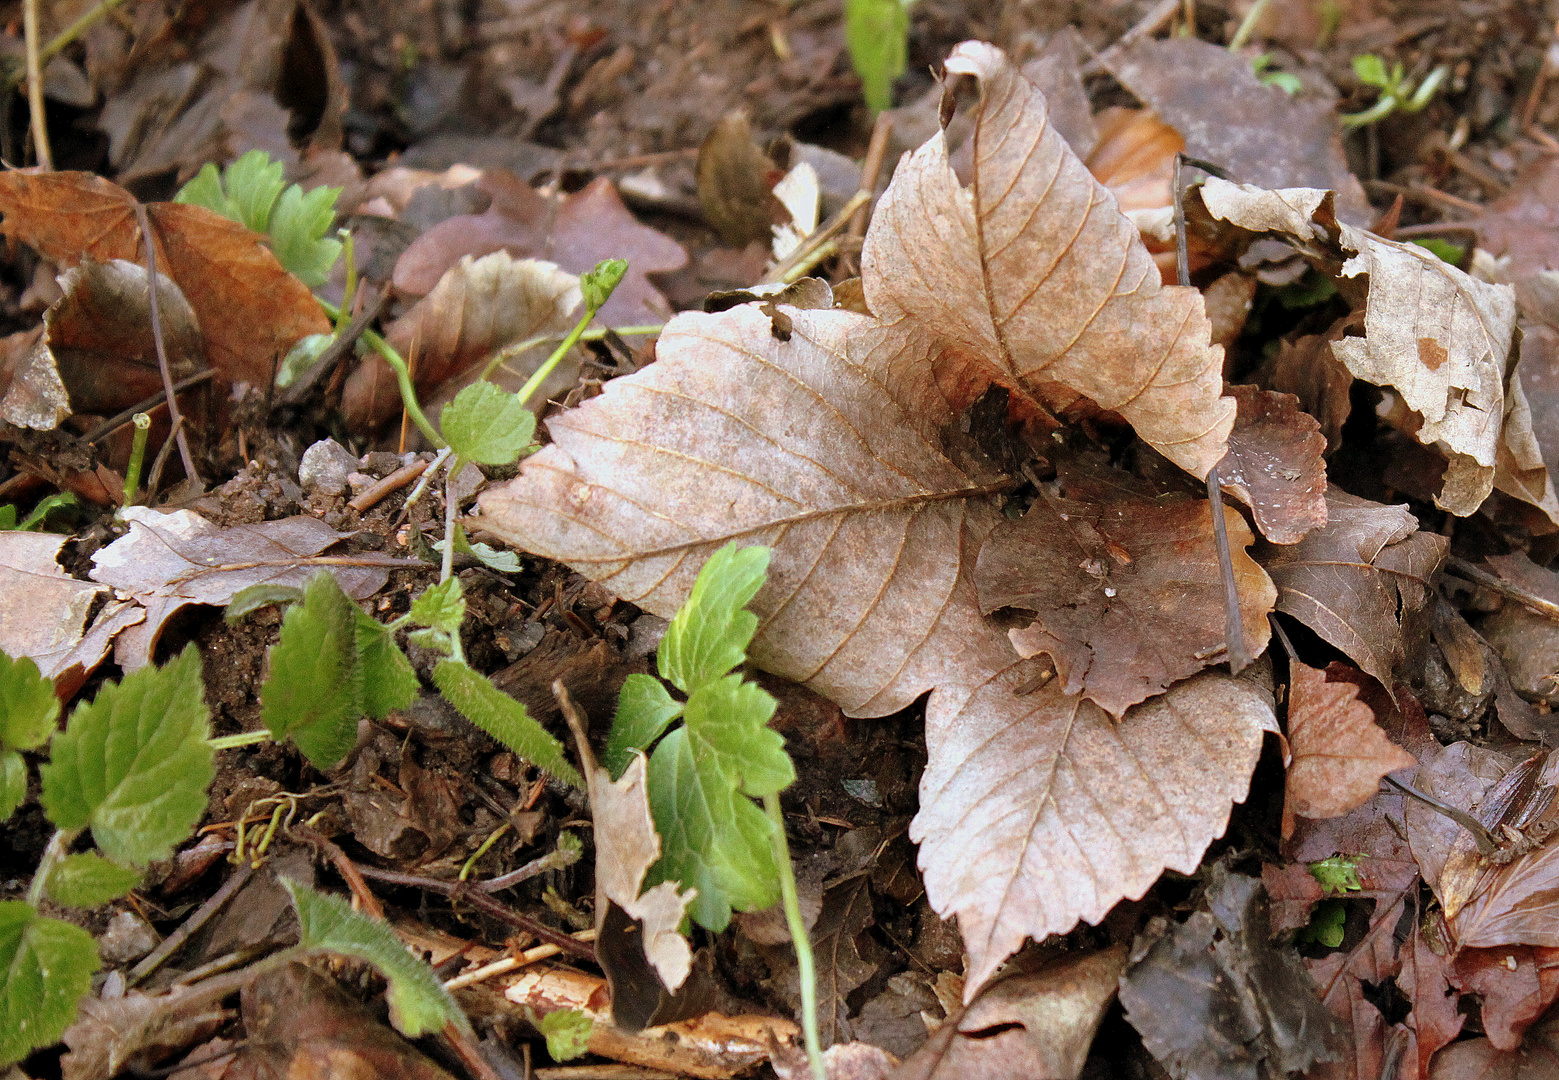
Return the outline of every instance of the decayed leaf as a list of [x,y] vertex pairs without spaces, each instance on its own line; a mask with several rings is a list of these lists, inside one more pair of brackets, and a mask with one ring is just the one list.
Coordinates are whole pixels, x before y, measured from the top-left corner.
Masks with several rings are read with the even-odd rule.
[[928,764],[921,783],[921,810],[912,824],[928,895],[939,912],[956,911],[970,958],[967,981],[973,991],[1023,939],[1067,930],[1079,919],[1097,923],[1120,897],[1140,897],[1166,867],[1188,873],[1197,866],[1208,843],[1223,831],[1233,802],[1243,800],[1264,732],[1273,724],[1270,702],[1253,684],[1205,672],[1130,710],[1117,722],[1088,700],[1063,694],[1054,684],[1022,697],[1013,691],[1030,678],[1020,665],[992,677],[961,702],[935,694],[927,710]]
[[1326,673],[1296,661],[1291,661],[1288,736],[1293,758],[1287,768],[1283,836],[1291,835],[1294,814],[1315,818],[1338,817],[1363,804],[1374,795],[1384,774],[1415,766],[1416,758],[1386,738],[1369,706],[1359,700],[1357,684],[1344,680],[1330,681]]
[[772,190],[782,174],[776,163],[754,143],[750,122],[745,112],[733,111],[722,118],[700,145],[696,170],[699,201],[706,219],[729,245],[739,248],[754,242],[768,246],[772,238],[772,227],[790,222],[790,215]]
[[1434,1054],[1455,1039],[1463,1027],[1465,1016],[1457,1011],[1457,998],[1449,985],[1450,959],[1437,954],[1426,939],[1420,922],[1415,927],[1408,947],[1402,951],[1400,971],[1396,977],[1399,988],[1412,1004],[1411,1025],[1413,1044],[1404,1061],[1410,1068],[1416,1066],[1419,1076],[1426,1076]]
[[1502,1051],[1486,1038],[1469,1039],[1448,1047],[1435,1056],[1427,1080],[1545,1080],[1559,1073],[1559,1009],[1551,1009],[1542,1021],[1528,1031],[1520,1051]]
[[1130,1021],[1142,1035],[1144,1044],[1175,1078],[1248,1078],[1268,1075],[1283,1076],[1333,1058],[1338,1026],[1319,1001],[1294,952],[1276,950],[1268,940],[1268,919],[1259,879],[1229,873],[1220,863],[1212,869],[1203,906],[1181,925],[1149,927],[1132,949],[1141,959],[1122,979],[1120,995]]
[[895,1080],[966,1080],[972,1076],[988,1080],[1074,1080],[1080,1074],[1099,1023],[1115,995],[1119,977],[1127,967],[1126,947],[1121,944],[1110,949],[1053,963],[1041,970],[1006,978],[992,985],[967,1009],[948,1018],[925,1045],[894,1074]]
[[1521,170],[1508,190],[1471,223],[1478,230],[1479,244],[1493,255],[1509,257],[1511,276],[1523,277],[1549,269],[1559,269],[1559,163],[1545,155]]
[[1405,891],[1417,880],[1411,870],[1398,881],[1400,887],[1391,895],[1377,897],[1366,934],[1351,950],[1334,952],[1317,959],[1305,959],[1302,964],[1315,984],[1314,992],[1332,1013],[1340,1037],[1334,1045],[1339,1052],[1332,1061],[1316,1065],[1306,1075],[1317,1080],[1373,1080],[1381,1076],[1389,1051],[1390,1028],[1381,1013],[1368,999],[1365,986],[1381,985],[1401,970],[1393,932],[1403,916]]
[[[565,333],[572,324],[571,314],[581,301],[578,278],[547,262],[532,259],[518,260],[501,250],[476,258],[464,256],[446,271],[432,291],[386,329],[385,337],[404,356],[416,356],[415,385],[424,404],[453,394],[472,367],[505,346],[539,336]],[[353,424],[372,428],[400,411],[401,401],[393,372],[377,355],[359,366],[348,379],[341,407]],[[453,378],[460,381],[452,387],[444,384]]]
[[71,672],[70,678],[58,686],[61,692],[73,692],[106,655],[116,634],[145,616],[134,605],[109,603],[89,626],[87,619],[98,598],[108,591],[104,586],[74,579],[55,561],[68,537],[46,533],[4,531],[0,533],[0,592],[8,601],[0,604],[0,649],[14,658],[26,656],[35,661],[44,677],[54,679]]
[[1132,224],[1049,124],[1044,99],[992,46],[968,41],[955,49],[945,65],[949,77],[972,76],[978,83],[972,185],[962,187],[948,162],[945,140],[940,132],[901,163],[874,214],[862,256],[862,278],[869,309],[886,322],[909,319],[953,343],[963,354],[957,359],[1032,395],[1045,395],[1044,383],[1057,383],[1124,417],[1144,440],[1199,478],[1224,456],[1235,402],[1220,398],[1222,350],[1210,344],[1210,326],[1197,291],[1159,284],[1159,272]]
[[1478,994],[1482,1004],[1480,1015],[1488,1040],[1499,1050],[1512,1051],[1520,1049],[1525,1031],[1545,1013],[1559,994],[1559,949],[1524,946],[1509,946],[1495,949],[1463,949],[1456,953],[1453,981],[1460,990]]
[[1274,544],[1295,544],[1310,530],[1327,523],[1326,472],[1322,455],[1327,442],[1316,419],[1299,408],[1299,399],[1292,395],[1241,385],[1227,388],[1237,403],[1236,421],[1229,437],[1229,452],[1218,468],[1222,485],[1251,507],[1258,529]]
[[686,252],[670,238],[637,222],[627,210],[609,179],[599,178],[580,191],[554,201],[536,192],[513,175],[490,169],[482,174],[477,186],[492,196],[492,203],[483,214],[450,217],[431,228],[409,246],[397,261],[393,279],[398,290],[417,297],[431,292],[446,271],[465,255],[482,256],[501,249],[514,256],[552,260],[571,274],[584,274],[605,258],[628,259],[630,271],[598,314],[603,325],[620,326],[662,323],[670,312],[664,299],[647,278],[647,273],[680,269],[687,261]]
[[1416,520],[1405,506],[1386,506],[1333,490],[1327,493],[1328,523],[1293,545],[1261,545],[1255,553],[1278,588],[1277,609],[1297,618],[1349,656],[1361,668],[1387,686],[1392,686],[1392,670],[1404,657],[1399,614],[1419,610],[1429,597],[1428,580],[1438,567],[1447,545],[1445,538],[1418,530]]
[[[974,575],[984,613],[1010,607],[1038,613],[1033,626],[1009,632],[1020,655],[1051,654],[1068,694],[1082,693],[1115,716],[1217,660],[1225,647],[1226,621],[1225,595],[1213,538],[1213,521],[1207,500],[1162,501],[1127,489],[1123,473],[1118,484],[1087,484],[1085,492],[1069,489],[1063,472],[1063,488],[1072,498],[1040,497],[1020,520],[999,523],[982,549]],[[1260,653],[1271,634],[1266,617],[1277,597],[1268,575],[1244,552],[1253,538],[1243,518],[1232,507],[1223,507],[1248,645]]]
[[[201,207],[159,202],[145,207],[156,234],[158,268],[178,284],[194,311],[204,338],[207,361],[228,379],[263,386],[270,381],[274,363],[304,335],[329,332],[330,323],[306,286],[285,271],[258,234]],[[45,257],[69,269],[89,260],[144,262],[144,253],[132,194],[93,174],[21,169],[0,173],[0,233],[33,246]]]
[[1422,443],[1440,448],[1449,460],[1436,503],[1458,515],[1472,514],[1495,486],[1534,505],[1559,522],[1559,505],[1531,429],[1531,418],[1519,380],[1509,379],[1516,313],[1513,290],[1473,279],[1418,245],[1389,241],[1336,220],[1327,191],[1303,188],[1269,191],[1212,178],[1201,187],[1202,203],[1213,216],[1255,233],[1273,233],[1289,237],[1342,282],[1365,287],[1364,337],[1345,337],[1332,343],[1332,352],[1355,377],[1393,389],[1421,422],[1412,434]]
[[1258,81],[1246,54],[1193,38],[1143,39],[1106,59],[1107,67],[1127,88],[1184,137],[1186,154],[1220,166],[1230,176],[1256,185],[1329,188],[1339,192],[1339,216],[1345,221],[1363,225],[1375,216],[1358,181],[1348,169],[1336,121],[1334,102],[1315,94],[1293,96]]

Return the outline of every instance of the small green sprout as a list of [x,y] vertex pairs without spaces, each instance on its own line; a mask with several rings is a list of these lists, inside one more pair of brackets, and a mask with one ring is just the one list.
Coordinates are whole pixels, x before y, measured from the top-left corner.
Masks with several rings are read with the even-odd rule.
[[1358,869],[1362,856],[1338,855],[1308,864],[1308,869],[1317,882],[1331,895],[1339,895],[1351,891],[1359,891],[1362,887],[1358,877]]
[[863,81],[866,102],[874,113],[892,108],[892,83],[906,68],[909,25],[909,9],[915,0],[845,0],[845,31],[847,45],[854,68]]
[[1388,70],[1384,61],[1375,54],[1366,54],[1353,58],[1353,69],[1360,81],[1381,91],[1374,105],[1358,113],[1343,114],[1339,119],[1345,128],[1356,128],[1374,123],[1399,110],[1405,113],[1414,113],[1424,108],[1451,72],[1450,66],[1446,64],[1438,65],[1419,85],[1407,77],[1402,62],[1397,62]]
[[1272,53],[1262,53],[1252,58],[1251,64],[1253,72],[1262,84],[1278,88],[1291,97],[1299,93],[1302,88],[1302,81],[1292,73],[1276,70],[1270,70],[1273,62]]

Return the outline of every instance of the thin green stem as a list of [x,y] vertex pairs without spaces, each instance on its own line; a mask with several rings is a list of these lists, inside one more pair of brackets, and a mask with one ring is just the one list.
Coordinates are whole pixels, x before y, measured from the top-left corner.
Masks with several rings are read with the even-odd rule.
[[140,481],[150,427],[150,417],[146,412],[136,413],[132,421],[135,429],[130,460],[126,471],[123,503],[126,507],[133,503]]
[[827,1080],[818,1028],[815,965],[809,938],[800,909],[797,888],[788,847],[780,802],[777,795],[766,795],[763,799],[764,809],[774,828],[771,840],[780,883],[783,910],[796,952],[798,973],[802,1003],[802,1025],[808,1059],[814,1080]]
[[353,306],[358,281],[355,263],[354,235],[349,229],[342,229],[339,234],[342,236],[345,278],[341,308],[336,318],[336,335],[343,333],[350,322],[350,313]]
[[271,733],[266,730],[260,730],[207,739],[208,745],[215,750],[223,750],[261,743],[272,740]]
[[78,18],[61,32],[40,50],[39,58],[42,63],[46,63],[74,41],[96,21],[124,2],[124,0],[102,0],[98,4]]
[[566,353],[578,342],[595,315],[597,309],[588,307],[584,315],[548,358],[532,375],[517,394],[521,402],[526,404],[553,371]]
[[[479,377],[482,381],[490,379],[494,371],[506,361],[522,354],[532,348],[556,338],[556,333],[531,337],[518,343],[505,346],[495,354],[485,365]],[[621,336],[650,335],[659,333],[664,327],[664,323],[651,325],[635,326],[615,329],[616,333]],[[604,326],[586,329],[577,340],[584,341],[595,341],[602,340],[610,330]]]
[[457,510],[457,499],[454,488],[455,479],[467,463],[458,455],[453,454],[446,468],[444,548],[439,583],[447,581],[452,576]]
[[57,829],[50,839],[32,879],[25,898],[27,902],[35,908],[40,904],[43,898],[46,883],[55,865],[64,858],[68,848],[80,831]]
[[[441,449],[448,445],[423,412],[416,398],[416,394],[406,362],[395,349],[376,332],[365,330],[361,339],[377,352],[390,365],[396,376],[399,390],[405,407],[413,422],[434,447]],[[319,303],[333,321],[340,317],[341,309],[319,298]]]
[[468,879],[478,860],[490,850],[494,843],[507,833],[512,827],[509,822],[505,822],[490,834],[473,854],[464,863],[458,875],[458,880],[464,881]]
[[1252,35],[1256,25],[1269,5],[1270,0],[1256,0],[1240,25],[1228,42],[1227,49],[1231,51],[1237,51],[1247,43]]
[[24,45],[31,126],[36,162],[47,171],[54,170],[46,126],[44,96],[42,85],[42,62],[40,50],[39,0],[23,0]]

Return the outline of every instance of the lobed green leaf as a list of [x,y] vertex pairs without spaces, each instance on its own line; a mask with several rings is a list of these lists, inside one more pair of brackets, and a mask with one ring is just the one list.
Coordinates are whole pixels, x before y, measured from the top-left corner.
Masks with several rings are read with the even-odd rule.
[[85,930],[59,920],[40,916],[32,906],[22,901],[0,902],[0,1068],[20,1060],[33,1049],[54,1043],[76,1017],[78,1004],[88,990],[99,963],[94,940]]
[[296,184],[282,192],[271,213],[268,231],[273,251],[283,266],[312,289],[324,284],[342,249],[341,241],[326,236],[334,222],[336,200],[343,189],[320,186],[305,192]]
[[282,881],[291,896],[300,922],[300,945],[308,949],[324,950],[361,959],[374,965],[388,981],[387,998],[394,1024],[403,1034],[414,1038],[452,1024],[465,1032],[471,1031],[466,1016],[429,966],[413,956],[388,925],[356,912],[344,901],[283,877]]
[[423,591],[412,603],[409,614],[411,621],[419,625],[440,630],[452,636],[458,634],[465,615],[466,608],[461,581],[456,577],[452,577]]
[[11,750],[35,749],[45,743],[54,732],[60,709],[52,681],[43,677],[34,661],[28,657],[12,658],[0,650],[0,748]]
[[206,806],[205,790],[214,778],[213,751],[208,744],[210,714],[204,703],[200,657],[193,643],[162,669],[147,666],[102,689],[93,701],[78,707],[51,746],[51,760],[41,768],[43,806],[50,820],[62,830],[90,828],[99,850],[116,861],[141,865],[171,853],[174,844],[187,837]]
[[616,712],[601,762],[614,780],[619,779],[637,751],[645,751],[683,711],[684,705],[671,697],[660,680],[650,675],[637,673],[628,675],[620,692]]
[[414,701],[420,689],[420,682],[408,659],[395,642],[393,632],[362,610],[357,609],[355,641],[362,690],[360,705],[363,712],[374,719],[383,719],[393,711],[404,708]]
[[517,754],[561,780],[582,790],[586,787],[583,778],[566,757],[563,745],[533,719],[523,705],[494,686],[492,682],[462,662],[445,659],[434,668],[433,681],[443,695],[461,714]]
[[290,607],[285,615],[279,641],[270,654],[270,673],[261,691],[262,717],[275,740],[291,737],[312,764],[323,770],[336,765],[355,745],[358,719],[363,715],[363,673],[358,660],[357,631],[360,608],[342,591],[329,571],[321,570],[306,584],[303,602]]
[[546,1040],[548,1054],[557,1062],[565,1062],[588,1053],[588,1042],[595,1023],[589,1014],[580,1009],[559,1009],[541,1016],[537,1026]]
[[478,381],[463,388],[443,410],[440,421],[441,432],[457,457],[485,465],[504,465],[512,463],[533,440],[536,418],[517,395],[504,391],[490,382]]
[[53,864],[45,885],[47,896],[59,903],[71,907],[90,908],[99,906],[126,894],[141,883],[143,871],[111,861],[93,852],[80,852],[68,855]]
[[776,699],[756,684],[742,681],[742,675],[732,674],[701,687],[688,700],[684,717],[696,765],[712,785],[717,777],[731,785],[732,789],[754,797],[776,794],[795,781],[794,766],[785,750],[783,737],[766,726],[776,708]]
[[756,545],[741,548],[733,541],[715,552],[700,571],[686,603],[671,620],[656,657],[660,674],[689,696],[701,685],[721,677],[743,662],[757,626],[757,616],[744,609],[763,584],[770,559],[770,549]]
[[10,750],[0,751],[0,822],[7,820],[26,797],[27,789],[27,769],[25,761],[18,752]]

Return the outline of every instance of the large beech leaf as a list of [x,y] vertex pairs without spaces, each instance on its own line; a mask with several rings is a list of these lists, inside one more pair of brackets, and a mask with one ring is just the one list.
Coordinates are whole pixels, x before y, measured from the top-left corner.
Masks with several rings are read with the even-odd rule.
[[1445,538],[1418,530],[1416,520],[1405,506],[1377,504],[1333,489],[1327,493],[1328,523],[1292,545],[1261,545],[1255,554],[1279,589],[1277,609],[1298,619],[1350,657],[1362,669],[1388,687],[1393,685],[1392,671],[1404,656],[1400,616],[1420,609],[1429,597],[1428,579],[1438,567],[1447,546]]
[[1221,397],[1222,348],[1210,344],[1211,326],[1198,291],[1160,284],[1160,274],[1137,231],[1049,122],[1045,99],[995,47],[966,41],[946,61],[948,77],[972,76],[980,92],[974,115],[972,181],[963,187],[949,162],[946,142],[940,131],[900,164],[876,211],[862,254],[862,281],[870,311],[887,322],[908,318],[956,344],[966,362],[1036,396],[1051,397],[1044,384],[1058,384],[1120,414],[1156,449],[1200,478],[1225,455],[1235,402]]
[[[1089,484],[1091,498],[1040,498],[1021,519],[1000,523],[982,550],[975,575],[983,611],[1017,607],[1038,613],[1034,625],[1009,632],[1020,655],[1050,654],[1069,694],[1082,693],[1114,716],[1200,670],[1226,648],[1225,594],[1213,537],[1213,520],[1208,500],[1163,500],[1115,487]],[[1242,517],[1231,507],[1224,508],[1247,645],[1259,653],[1271,635],[1266,617],[1276,598],[1276,589],[1264,571],[1244,551],[1254,538]]]
[[1519,379],[1512,378],[1516,301],[1512,287],[1475,280],[1418,245],[1387,240],[1337,221],[1330,192],[1303,187],[1271,191],[1211,178],[1201,188],[1201,202],[1212,216],[1255,234],[1275,234],[1291,241],[1319,267],[1335,276],[1345,296],[1362,299],[1365,335],[1334,340],[1331,351],[1355,377],[1394,390],[1420,422],[1410,431],[1421,444],[1438,447],[1449,459],[1436,504],[1458,515],[1471,515],[1495,487],[1534,505],[1559,522],[1559,502],[1532,429],[1532,417]]
[[956,911],[970,959],[965,983],[972,992],[1025,938],[1067,931],[1079,919],[1097,923],[1120,898],[1142,896],[1166,867],[1188,873],[1197,867],[1208,843],[1222,833],[1233,803],[1244,799],[1265,730],[1276,729],[1269,698],[1252,683],[1206,672],[1131,710],[1118,723],[1086,698],[1065,695],[1054,683],[1024,697],[1016,692],[1032,673],[1021,663],[991,676],[960,701],[949,695],[933,695],[927,709],[928,764],[921,784],[921,807],[909,834],[918,844],[928,898],[939,912]]

